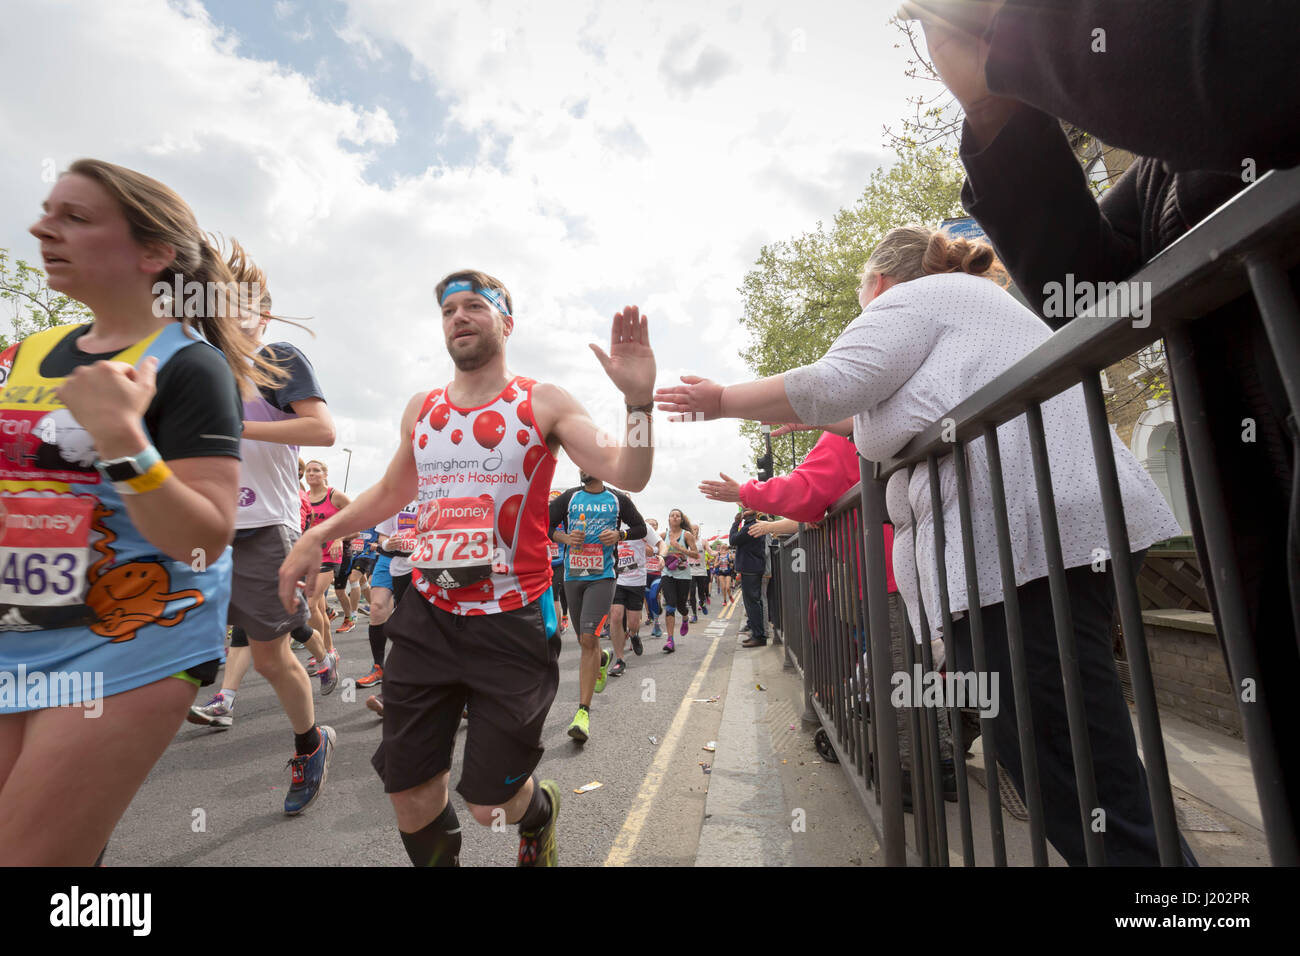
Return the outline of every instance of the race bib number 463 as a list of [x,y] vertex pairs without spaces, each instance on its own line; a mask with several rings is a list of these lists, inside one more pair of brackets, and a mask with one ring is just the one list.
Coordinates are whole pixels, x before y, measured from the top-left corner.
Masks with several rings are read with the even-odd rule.
[[[94,503],[92,499],[69,496],[44,497],[0,496],[0,606],[21,609],[23,618],[38,627],[68,625],[62,612],[51,617],[43,609],[71,609],[83,606],[89,554],[88,546]],[[36,623],[49,618],[52,623]],[[83,611],[93,617],[88,608]]]
[[424,576],[438,587],[450,590],[473,584],[491,576],[495,541],[495,508],[491,498],[449,498],[423,503],[420,507],[416,545],[411,555],[413,565],[433,573]]
[[71,497],[32,498],[1,496],[0,501],[0,604],[47,606],[80,604],[86,574],[93,503],[91,499]]

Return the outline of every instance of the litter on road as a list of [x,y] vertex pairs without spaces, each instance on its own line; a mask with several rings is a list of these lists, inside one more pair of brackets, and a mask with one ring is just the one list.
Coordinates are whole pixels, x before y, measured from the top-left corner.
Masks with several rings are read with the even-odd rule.
[[716,752],[716,741],[710,741],[704,745],[703,749],[708,752]]
[[596,780],[574,790],[574,793],[579,794],[598,789],[604,785]]

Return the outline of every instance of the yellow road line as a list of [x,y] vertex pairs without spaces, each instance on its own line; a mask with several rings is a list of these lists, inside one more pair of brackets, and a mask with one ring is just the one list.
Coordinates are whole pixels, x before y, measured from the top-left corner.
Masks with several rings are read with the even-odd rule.
[[710,666],[722,636],[718,634],[714,639],[674,716],[668,732],[661,741],[655,758],[633,802],[632,807],[604,863],[605,866],[624,866],[630,863],[650,811],[651,806],[662,784],[670,762],[684,729],[685,719],[691,702],[699,693],[705,676]]

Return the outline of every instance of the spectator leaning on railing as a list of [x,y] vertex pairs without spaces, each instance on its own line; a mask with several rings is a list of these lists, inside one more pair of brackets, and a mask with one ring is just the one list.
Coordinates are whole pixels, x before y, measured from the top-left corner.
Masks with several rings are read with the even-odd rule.
[[[1051,335],[1046,325],[985,275],[997,269],[992,249],[917,226],[891,230],[869,258],[858,295],[864,309],[817,363],[756,382],[726,387],[688,375],[682,385],[657,391],[661,409],[706,420],[721,417],[844,425],[849,414],[856,446],[867,460],[882,461],[901,450],[911,438],[1044,342]],[[1159,861],[1146,782],[1111,651],[1110,624],[1114,598],[1110,569],[1093,571],[1099,555],[1108,555],[1107,537],[1081,389],[1078,385],[1041,405],[1100,805],[1106,812],[1105,850],[1107,863],[1156,865]],[[1070,863],[1086,862],[1040,516],[1023,415],[998,428],[1013,562],[1024,635],[1046,835]],[[1023,785],[989,476],[984,441],[979,438],[966,445],[979,593],[989,671],[1001,674],[999,710],[994,722],[998,756],[1023,794]],[[914,628],[919,628],[918,597],[934,633],[941,622],[928,469],[919,467],[892,475],[885,495],[895,530],[895,572]],[[1180,532],[1175,519],[1148,475],[1112,432],[1112,443],[1135,564],[1149,545]],[[939,462],[951,610],[967,611],[966,583],[952,455]],[[954,624],[955,668],[971,669],[969,621],[964,615]],[[916,555],[912,547],[912,520],[916,522]]]
[[[1125,279],[1267,170],[1300,164],[1300,83],[1296,79],[1295,52],[1300,13],[1294,0],[1160,0],[1014,0],[979,3],[920,0],[904,4],[903,14],[921,19],[933,63],[965,112],[960,153],[968,175],[961,201],[987,232],[1031,306],[1042,311],[1048,285],[1072,276],[1075,286]],[[1254,707],[1264,707],[1280,748],[1293,719],[1289,682],[1300,667],[1300,485],[1295,480],[1300,432],[1257,307],[1249,295],[1220,306],[1190,325],[1184,367],[1203,393],[1210,448],[1193,448],[1184,432],[1182,399],[1175,384],[1173,396],[1184,472],[1190,475],[1189,452],[1212,454],[1220,482],[1231,551],[1210,568],[1195,480],[1185,483],[1192,530],[1205,569],[1204,584],[1221,634],[1223,621],[1218,590],[1235,573],[1243,590],[1249,633],[1258,638],[1259,675],[1232,674],[1257,680]],[[1098,199],[1094,198],[1057,118],[1138,155],[1131,167]],[[1300,804],[1300,761],[1280,759],[1275,765],[1294,817]],[[1300,268],[1288,273],[1291,295],[1300,294]]]

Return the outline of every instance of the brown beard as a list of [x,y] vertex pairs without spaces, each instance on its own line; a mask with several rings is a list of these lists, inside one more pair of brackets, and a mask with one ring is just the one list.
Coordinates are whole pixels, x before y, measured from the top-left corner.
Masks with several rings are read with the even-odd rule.
[[457,369],[461,371],[471,372],[483,367],[500,352],[500,342],[485,338],[481,333],[476,347],[457,356],[453,356],[453,361]]

